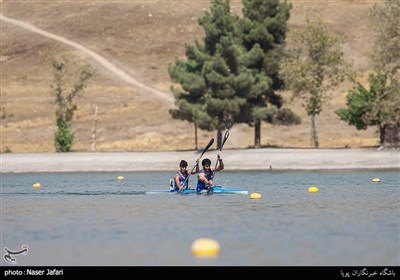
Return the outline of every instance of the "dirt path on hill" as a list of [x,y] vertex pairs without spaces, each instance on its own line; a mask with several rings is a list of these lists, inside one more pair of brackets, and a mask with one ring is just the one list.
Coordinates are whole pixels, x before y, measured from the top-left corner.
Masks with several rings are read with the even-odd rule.
[[143,89],[157,97],[163,100],[168,102],[168,104],[172,106],[174,100],[172,96],[165,92],[159,91],[148,86],[138,81],[117,67],[105,58],[81,45],[80,44],[55,34],[50,33],[46,31],[40,29],[28,23],[13,19],[0,14],[0,20],[23,28],[30,31],[70,46],[88,55],[94,59],[100,64],[115,75],[117,76],[125,82],[139,88]]

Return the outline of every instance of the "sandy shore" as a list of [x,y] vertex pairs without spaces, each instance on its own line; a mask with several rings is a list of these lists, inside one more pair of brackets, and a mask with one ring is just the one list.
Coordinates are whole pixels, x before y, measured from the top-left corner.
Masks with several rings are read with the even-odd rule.
[[[250,170],[334,170],[357,169],[400,169],[400,155],[399,150],[384,150],[378,151],[374,149],[246,149],[242,150],[225,150],[220,154],[224,161],[226,171]],[[178,169],[180,159],[188,160],[190,170],[201,153],[193,151],[183,151],[181,152],[124,152],[102,153],[85,153],[75,152],[69,153],[7,154],[1,154],[1,173],[42,172],[88,172],[117,171],[121,172],[130,171],[174,171]],[[210,158],[214,166],[217,151],[208,151],[203,157]]]

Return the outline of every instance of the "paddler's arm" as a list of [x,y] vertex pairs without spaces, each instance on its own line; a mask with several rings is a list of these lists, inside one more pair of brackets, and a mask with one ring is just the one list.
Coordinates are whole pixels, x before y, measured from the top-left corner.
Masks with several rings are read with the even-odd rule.
[[194,174],[199,173],[199,164],[200,158],[196,160],[196,166]]
[[179,176],[177,175],[175,175],[174,180],[175,180],[175,184],[178,186],[179,190],[182,190],[183,188],[183,186],[181,186]]
[[204,175],[203,173],[200,173],[198,176],[199,181],[203,182],[206,186],[209,186],[213,184],[213,180],[207,180],[207,179]]
[[217,156],[217,160],[219,164],[218,165],[215,171],[220,171],[224,169],[224,164],[222,158],[221,159],[219,153]]

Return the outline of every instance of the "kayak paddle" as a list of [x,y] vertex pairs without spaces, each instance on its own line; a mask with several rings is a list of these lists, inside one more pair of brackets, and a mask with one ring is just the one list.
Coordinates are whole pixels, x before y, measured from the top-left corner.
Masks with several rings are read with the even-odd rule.
[[[223,147],[229,136],[229,130],[227,130],[224,135],[224,137],[222,141],[221,146],[219,150],[218,154],[220,154],[223,148]],[[213,171],[212,177],[211,177],[214,182],[215,174],[216,174],[216,170],[218,163],[218,156],[217,158],[214,170]]]
[[[183,187],[185,185],[188,180],[190,175],[191,175],[192,172],[193,173],[197,165],[198,165],[201,158],[204,154],[212,145],[214,141],[214,138],[212,138],[207,145],[203,150],[203,151],[199,157],[196,161],[196,162],[194,166],[191,171],[188,175],[183,183]],[[187,185],[185,189],[189,188],[188,187]]]

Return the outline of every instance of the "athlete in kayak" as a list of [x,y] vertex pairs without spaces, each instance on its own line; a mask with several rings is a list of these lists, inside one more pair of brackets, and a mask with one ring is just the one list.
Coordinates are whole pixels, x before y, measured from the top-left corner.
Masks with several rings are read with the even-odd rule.
[[224,169],[224,164],[222,159],[221,159],[219,153],[217,156],[217,164],[215,169],[211,167],[211,160],[207,158],[203,159],[202,162],[203,169],[201,169],[198,173],[198,180],[197,184],[196,191],[199,192],[204,189],[208,190],[209,192],[213,184],[214,173],[220,171]]
[[172,191],[178,191],[186,189],[189,187],[189,178],[188,178],[190,174],[195,174],[199,172],[199,166],[198,161],[196,161],[196,165],[194,169],[190,171],[188,170],[187,169],[188,164],[186,160],[181,160],[179,166],[179,170],[177,173],[174,177],[173,182],[171,182],[170,189]]

